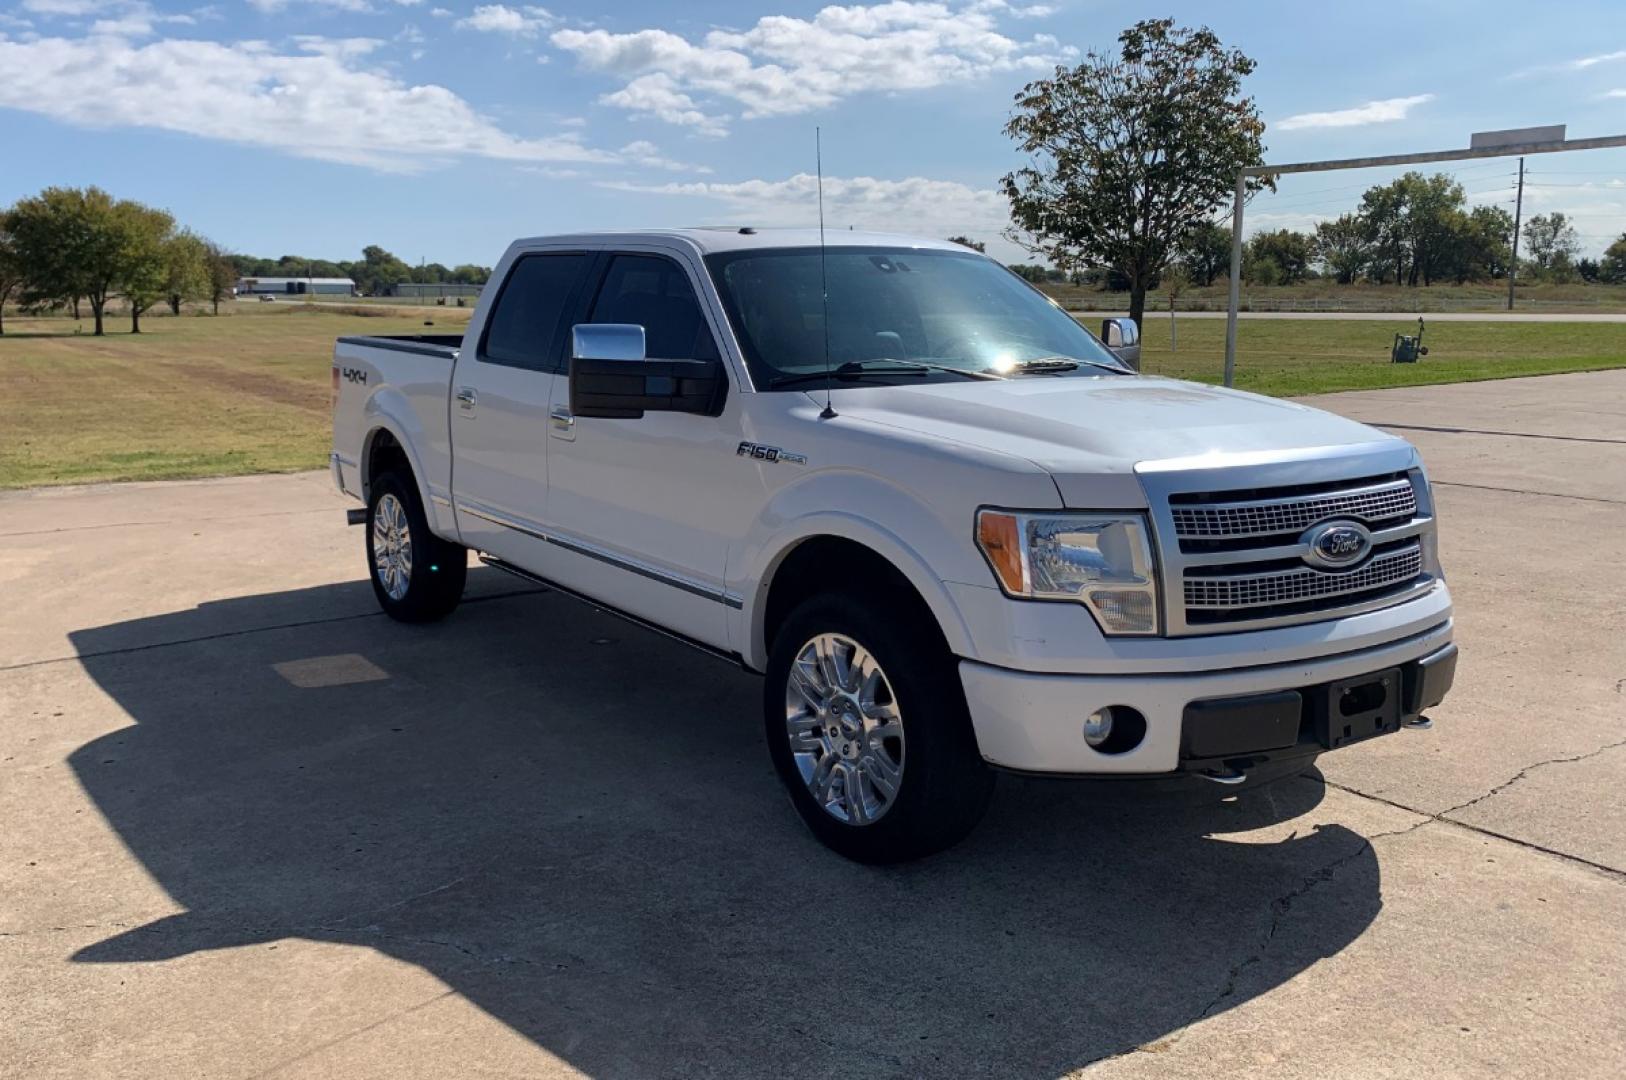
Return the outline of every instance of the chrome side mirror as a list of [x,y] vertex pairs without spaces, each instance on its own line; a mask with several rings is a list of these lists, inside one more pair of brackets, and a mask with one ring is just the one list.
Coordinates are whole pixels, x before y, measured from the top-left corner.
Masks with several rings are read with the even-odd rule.
[[1132,318],[1109,318],[1103,320],[1100,335],[1102,341],[1118,358],[1139,372],[1141,357],[1139,327]]
[[572,359],[643,362],[646,358],[646,342],[645,327],[635,324],[607,324],[576,324],[572,331]]

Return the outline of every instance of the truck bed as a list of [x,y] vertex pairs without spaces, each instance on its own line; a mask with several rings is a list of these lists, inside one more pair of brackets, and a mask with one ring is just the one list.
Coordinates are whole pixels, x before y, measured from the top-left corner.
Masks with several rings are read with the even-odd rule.
[[463,339],[461,334],[411,334],[407,335],[352,335],[338,338],[338,343],[442,357],[451,360],[455,360]]

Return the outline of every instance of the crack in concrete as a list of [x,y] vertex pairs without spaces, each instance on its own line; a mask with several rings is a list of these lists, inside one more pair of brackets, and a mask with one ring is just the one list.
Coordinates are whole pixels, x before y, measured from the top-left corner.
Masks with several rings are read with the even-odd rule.
[[1355,849],[1333,860],[1302,879],[1300,885],[1271,901],[1271,921],[1254,952],[1232,967],[1222,988],[1203,1008],[1191,1023],[1196,1023],[1210,1016],[1224,1000],[1235,993],[1238,980],[1247,969],[1263,962],[1277,934],[1296,901],[1333,878],[1340,869],[1369,852],[1375,853],[1375,840],[1406,835],[1430,823],[1430,819],[1423,815],[1420,820],[1404,828],[1375,833],[1365,837]]
[[1523,768],[1511,778],[1472,799],[1447,809],[1434,816],[1443,819],[1450,815],[1470,808],[1500,793],[1525,778],[1533,771],[1551,765],[1574,763],[1587,760],[1614,749],[1626,746],[1626,738],[1606,744],[1586,753],[1565,757],[1558,757],[1536,762]]
[[1611,505],[1626,505],[1626,500],[1603,497],[1514,488],[1443,480],[1430,478],[1430,484],[1435,487],[1453,487],[1533,496],[1605,503]]

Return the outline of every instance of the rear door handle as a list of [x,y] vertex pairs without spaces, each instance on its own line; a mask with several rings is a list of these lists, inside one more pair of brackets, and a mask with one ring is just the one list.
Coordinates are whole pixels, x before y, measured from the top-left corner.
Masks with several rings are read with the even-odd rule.
[[562,439],[573,440],[575,419],[568,406],[558,405],[551,408],[550,415],[550,424],[551,432],[554,436]]
[[455,395],[461,410],[465,413],[472,413],[477,403],[477,393],[473,387],[459,387]]

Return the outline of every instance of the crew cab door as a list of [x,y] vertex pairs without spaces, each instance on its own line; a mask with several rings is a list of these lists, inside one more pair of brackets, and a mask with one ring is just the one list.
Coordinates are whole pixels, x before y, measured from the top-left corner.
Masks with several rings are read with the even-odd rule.
[[[723,589],[725,564],[740,495],[737,472],[731,475],[740,433],[736,394],[731,387],[720,416],[652,411],[637,419],[578,418],[571,414],[568,376],[556,380],[550,412],[548,522],[559,551],[550,554],[554,580],[708,645],[727,647],[727,613],[742,603]],[[714,313],[701,299],[699,270],[681,251],[619,250],[607,253],[582,322],[636,324],[645,328],[646,354],[650,359],[719,359]]]
[[556,381],[565,382],[566,343],[598,256],[588,250],[543,248],[521,253],[508,268],[474,348],[464,347],[452,376],[450,422],[453,455],[452,489],[461,539],[466,545],[491,553],[526,568],[536,570],[545,556],[544,524],[548,489],[549,409]]

